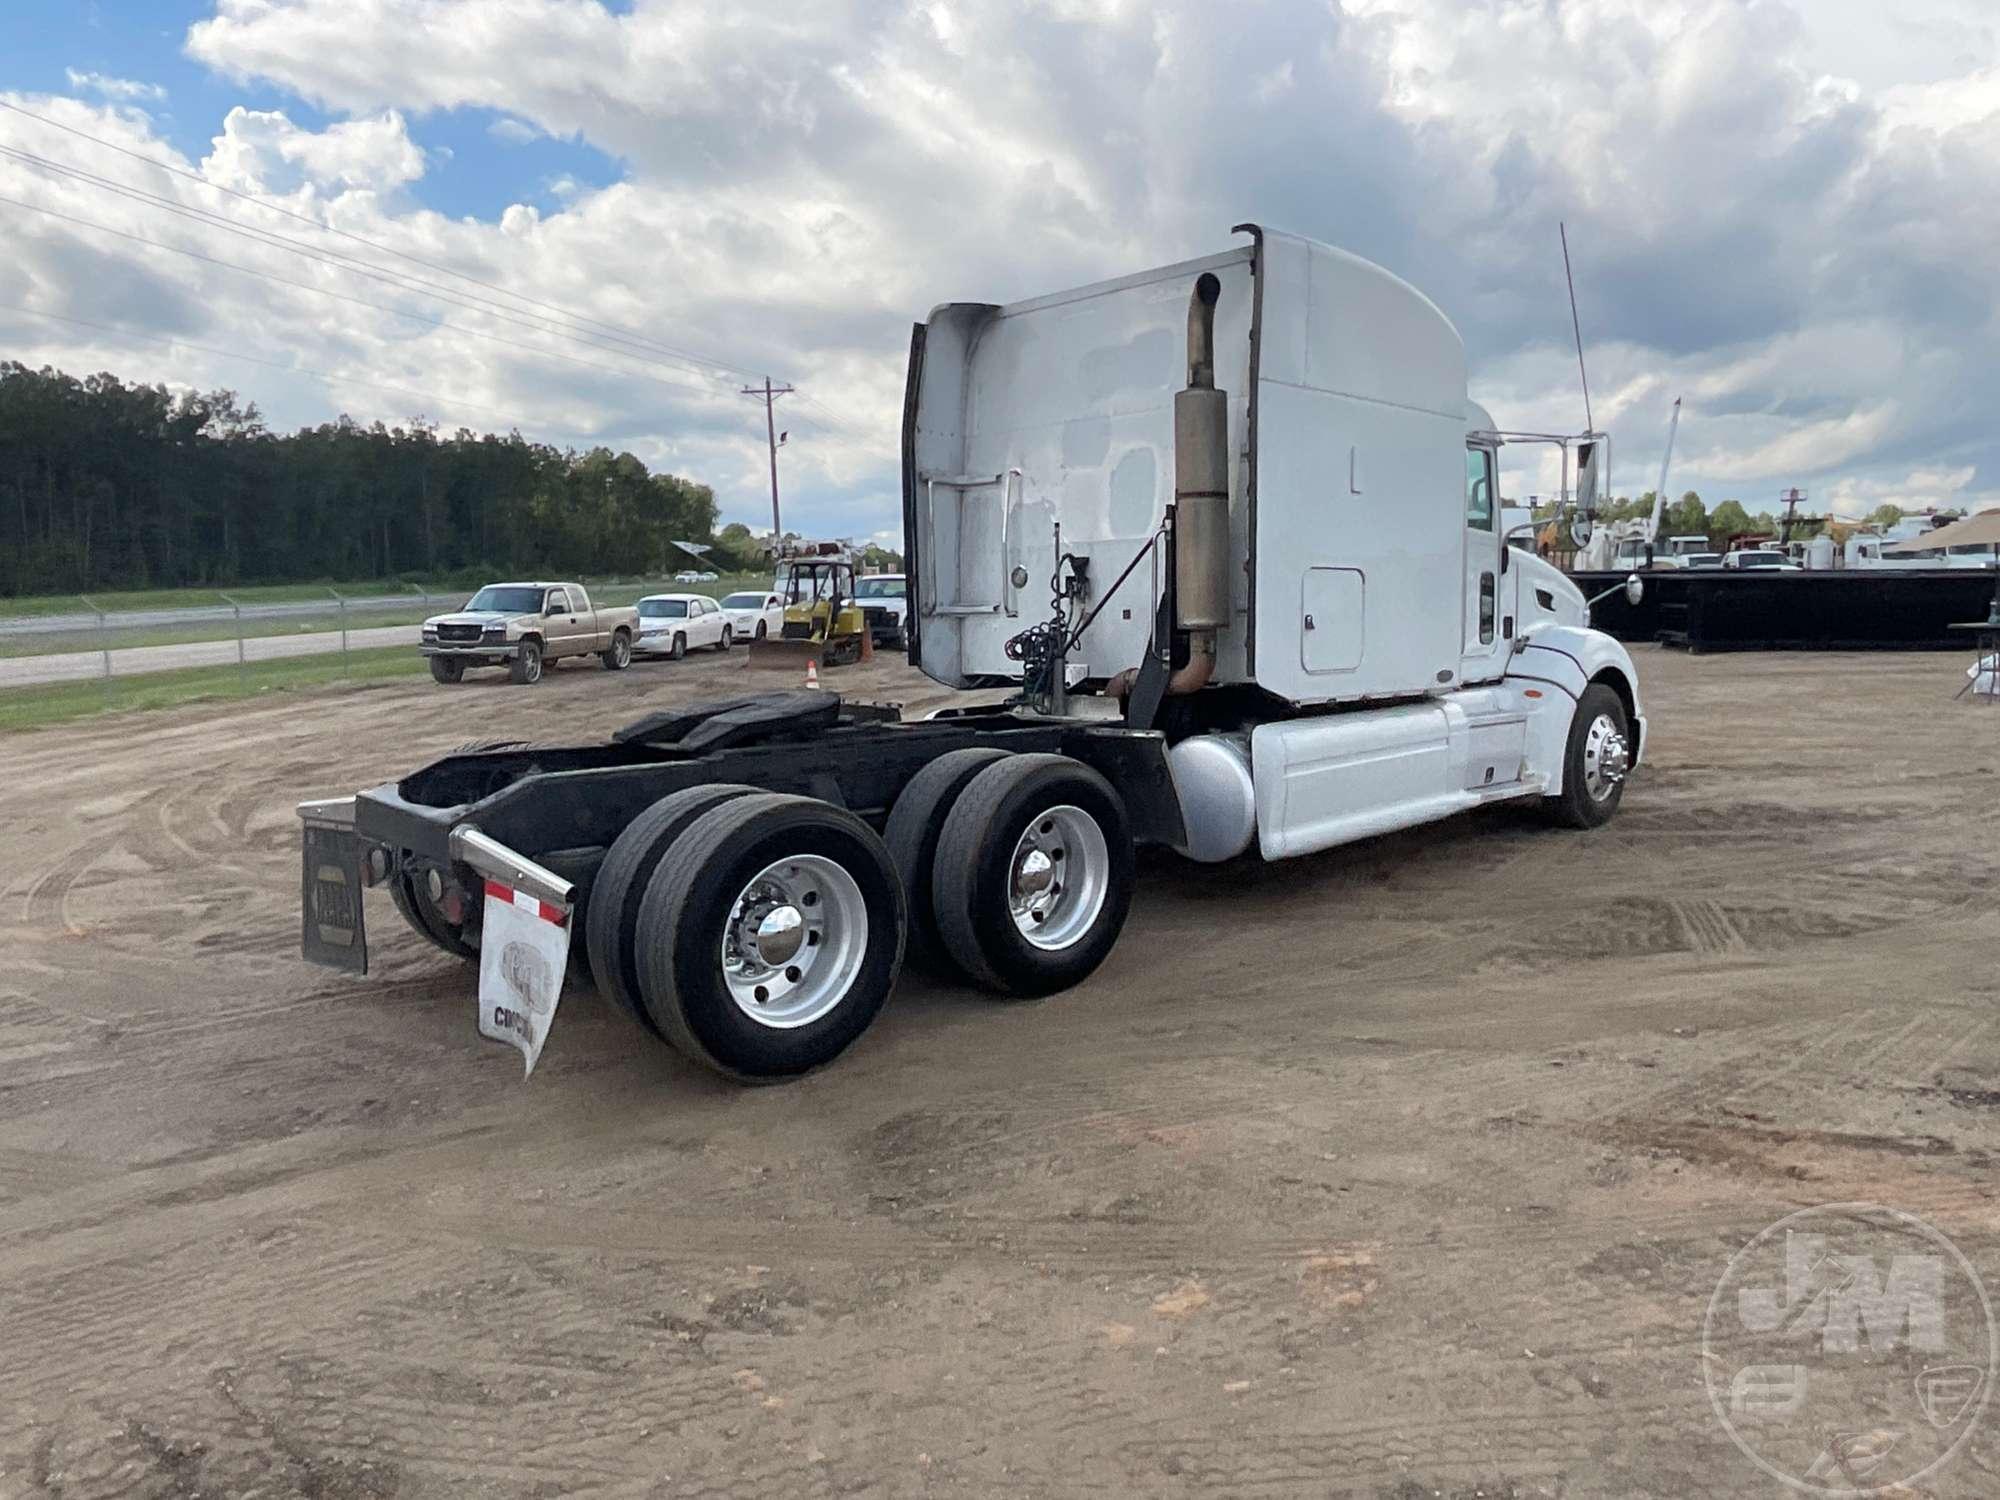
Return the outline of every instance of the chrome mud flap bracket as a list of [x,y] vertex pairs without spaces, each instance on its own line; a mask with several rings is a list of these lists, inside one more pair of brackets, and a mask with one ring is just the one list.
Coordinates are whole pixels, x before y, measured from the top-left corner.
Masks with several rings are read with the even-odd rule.
[[523,1055],[526,1076],[532,1074],[554,1021],[563,986],[574,923],[575,888],[572,883],[467,824],[453,828],[449,837],[450,856],[482,876],[484,899],[480,940],[478,1028],[482,1036],[513,1046]]

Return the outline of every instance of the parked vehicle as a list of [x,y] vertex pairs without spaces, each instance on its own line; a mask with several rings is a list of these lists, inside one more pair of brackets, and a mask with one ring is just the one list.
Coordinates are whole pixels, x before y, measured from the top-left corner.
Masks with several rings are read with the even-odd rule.
[[1675,565],[1684,569],[1704,569],[1721,567],[1723,554],[1712,551],[1704,552],[1688,552],[1677,555]]
[[1743,548],[1731,552],[1722,557],[1721,567],[1732,570],[1805,571],[1785,552],[1775,548]]
[[782,630],[784,615],[784,598],[780,593],[754,590],[730,594],[721,600],[721,606],[731,625],[735,638],[753,641]]
[[778,556],[779,572],[776,591],[786,600],[782,624],[777,634],[752,643],[749,656],[753,665],[802,669],[809,662],[820,668],[850,664],[861,658],[864,618],[856,600],[855,560],[848,546],[839,541],[793,543]]
[[[799,690],[670,709],[625,726],[609,742],[457,753],[370,792],[304,804],[304,951],[314,960],[365,969],[364,886],[383,885],[416,931],[447,952],[480,959],[479,1028],[535,1059],[548,1034],[573,933],[581,933],[597,988],[638,1026],[722,1074],[751,1081],[795,1075],[835,1058],[869,1026],[894,987],[905,953],[1004,996],[1044,996],[1084,981],[1113,949],[1134,896],[1137,844],[1165,845],[1198,862],[1287,858],[1502,801],[1583,830],[1613,818],[1647,740],[1635,668],[1623,646],[1590,626],[1584,594],[1550,563],[1502,543],[1495,480],[1505,444],[1548,440],[1578,459],[1580,497],[1597,491],[1605,439],[1504,434],[1467,395],[1464,345],[1434,303],[1385,271],[1333,248],[1246,225],[1251,242],[1209,257],[1006,307],[970,298],[945,302],[914,333],[902,432],[911,660],[952,688],[1019,683],[1016,700],[904,721],[892,710]],[[1113,503],[1114,478],[1137,464],[1172,481],[1144,507]],[[1075,435],[1115,424],[1119,437],[1092,466]]]
[[481,588],[460,611],[427,619],[421,629],[421,649],[438,683],[458,683],[467,668],[507,665],[516,684],[539,682],[545,667],[564,657],[596,654],[608,669],[621,670],[632,660],[638,617],[632,608],[595,608],[580,583],[499,583]]
[[855,598],[861,607],[865,626],[874,644],[901,651],[907,648],[905,621],[907,605],[907,580],[904,574],[875,574],[859,578],[855,585]]
[[660,594],[643,597],[637,605],[639,632],[636,649],[639,654],[680,659],[689,649],[704,648],[727,650],[734,640],[734,628],[729,617],[712,597],[694,594]]

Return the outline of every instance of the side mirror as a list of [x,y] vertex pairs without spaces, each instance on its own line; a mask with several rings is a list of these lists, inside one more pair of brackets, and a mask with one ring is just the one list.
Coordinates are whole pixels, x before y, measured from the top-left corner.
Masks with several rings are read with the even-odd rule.
[[1601,466],[1602,445],[1595,441],[1580,443],[1578,447],[1578,467],[1575,503],[1580,511],[1591,512],[1597,508],[1602,483]]
[[1623,592],[1629,606],[1637,607],[1644,597],[1644,582],[1637,573],[1629,574],[1623,585]]
[[1572,519],[1569,530],[1570,537],[1576,549],[1580,551],[1588,547],[1594,530],[1594,519],[1591,513],[1580,510]]
[[547,606],[544,612],[544,617],[554,617],[564,613],[564,611],[561,606],[552,603]]

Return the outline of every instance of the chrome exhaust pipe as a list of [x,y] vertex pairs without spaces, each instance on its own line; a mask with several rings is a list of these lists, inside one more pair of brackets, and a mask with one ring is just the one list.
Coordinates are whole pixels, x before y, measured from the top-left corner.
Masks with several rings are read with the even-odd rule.
[[[1230,623],[1228,456],[1228,394],[1215,386],[1214,310],[1221,291],[1219,278],[1206,271],[1197,279],[1189,303],[1187,325],[1187,386],[1176,393],[1174,407],[1175,484],[1172,534],[1174,550],[1174,629],[1188,636],[1189,660],[1168,678],[1164,692],[1171,697],[1195,692],[1211,680],[1216,665],[1217,632]],[[1113,676],[1106,689],[1120,700],[1129,697],[1138,678],[1137,667]]]

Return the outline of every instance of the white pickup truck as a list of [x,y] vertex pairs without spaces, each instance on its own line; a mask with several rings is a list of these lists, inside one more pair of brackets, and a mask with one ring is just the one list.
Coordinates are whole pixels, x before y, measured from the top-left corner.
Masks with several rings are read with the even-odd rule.
[[584,587],[574,582],[497,583],[481,588],[460,611],[427,619],[422,627],[421,648],[438,683],[459,683],[466,668],[508,665],[513,682],[527,685],[539,681],[546,664],[567,656],[598,655],[607,669],[620,671],[631,663],[638,620],[635,608],[594,608]]

